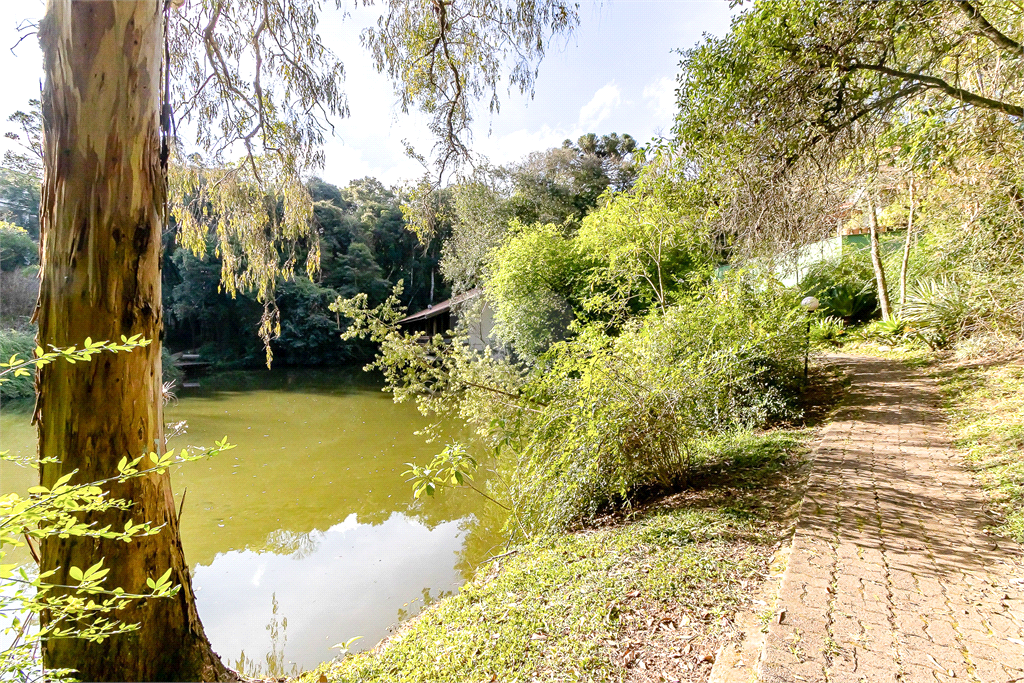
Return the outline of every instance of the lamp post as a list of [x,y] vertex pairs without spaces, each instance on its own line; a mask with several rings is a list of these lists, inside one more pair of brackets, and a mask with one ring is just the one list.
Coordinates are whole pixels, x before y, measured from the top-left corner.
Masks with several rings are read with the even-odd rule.
[[[805,341],[805,357],[804,378],[806,383],[808,379],[809,353],[809,337],[811,322],[810,316],[808,316]],[[820,305],[819,300],[815,297],[809,296],[802,299],[800,305],[810,314],[817,310]]]

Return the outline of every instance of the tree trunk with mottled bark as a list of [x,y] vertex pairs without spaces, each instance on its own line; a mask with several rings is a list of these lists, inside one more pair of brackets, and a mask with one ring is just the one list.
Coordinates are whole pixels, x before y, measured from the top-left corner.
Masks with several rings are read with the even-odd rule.
[[875,204],[870,189],[867,193],[868,213],[870,233],[870,251],[872,263],[876,279],[876,285],[878,298],[883,320],[888,321],[891,315],[889,298],[884,268],[881,258],[879,240],[878,236],[879,232]]
[[[42,97],[45,151],[41,214],[41,286],[37,312],[40,346],[81,346],[86,337],[107,341],[138,334],[154,342],[130,353],[102,354],[85,363],[48,365],[37,374],[39,456],[60,458],[61,463],[42,466],[41,482],[48,487],[62,474],[76,470],[75,483],[115,476],[119,459],[164,450],[161,382],[161,317],[160,238],[165,216],[166,180],[161,158],[159,124],[163,38],[163,0],[50,0],[40,31],[46,79]],[[134,502],[130,511],[112,510],[90,516],[99,526],[122,528],[127,520],[164,525],[157,535],[137,538],[131,542],[50,537],[41,544],[42,571],[57,570],[47,581],[66,585],[70,566],[87,567],[104,558],[110,571],[104,586],[146,593],[146,579],[172,570],[171,581],[183,587],[175,597],[137,602],[115,615],[124,622],[141,624],[140,630],[93,643],[78,639],[47,640],[42,656],[46,668],[76,668],[78,679],[91,681],[224,680],[229,674],[210,647],[197,614],[188,568],[183,556],[169,475],[152,474],[110,487],[111,495]]]

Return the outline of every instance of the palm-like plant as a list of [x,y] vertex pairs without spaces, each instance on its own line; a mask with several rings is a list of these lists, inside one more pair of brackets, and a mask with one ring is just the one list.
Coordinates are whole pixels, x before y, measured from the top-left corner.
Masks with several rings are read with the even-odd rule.
[[947,347],[963,336],[976,316],[968,292],[953,278],[943,277],[939,279],[931,278],[917,280],[909,289],[902,315],[918,337],[934,350]]

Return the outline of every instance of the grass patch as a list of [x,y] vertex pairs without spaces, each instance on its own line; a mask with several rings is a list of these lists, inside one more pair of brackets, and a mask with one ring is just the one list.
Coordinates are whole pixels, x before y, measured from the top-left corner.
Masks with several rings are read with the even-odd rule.
[[864,355],[902,362],[912,368],[920,368],[930,366],[935,361],[935,352],[920,344],[895,344],[891,345],[876,341],[851,339],[843,344],[839,352]]
[[1019,541],[1024,541],[1024,364],[1019,360],[983,364],[964,364],[945,367],[937,373],[945,398],[956,447],[962,451],[967,465],[989,496],[995,510],[1003,520],[997,531]]
[[596,527],[578,533],[539,537],[506,556],[483,566],[458,594],[432,606],[375,649],[322,665],[301,678],[305,681],[522,681],[540,678],[551,681],[660,680],[705,680],[718,645],[729,634],[731,615],[749,599],[754,585],[763,579],[786,526],[786,513],[799,498],[795,480],[802,476],[799,453],[811,432],[779,430],[760,434],[746,434],[718,447],[690,488],[637,509],[599,519]]

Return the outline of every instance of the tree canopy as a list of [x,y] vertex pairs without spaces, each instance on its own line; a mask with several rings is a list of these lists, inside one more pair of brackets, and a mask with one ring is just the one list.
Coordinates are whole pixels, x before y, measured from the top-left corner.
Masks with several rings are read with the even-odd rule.
[[[736,16],[729,33],[682,52],[678,112],[671,145],[691,177],[704,176],[714,185],[721,213],[720,232],[731,245],[756,244],[790,247],[795,243],[821,238],[834,224],[831,219],[849,198],[852,178],[864,170],[864,150],[871,150],[871,168],[886,163],[884,151],[900,141],[879,139],[895,126],[922,119],[911,110],[943,120],[937,130],[947,137],[980,140],[1021,124],[1024,61],[1021,57],[1022,9],[1012,2],[901,2],[764,0]],[[850,164],[858,153],[862,162]]]

